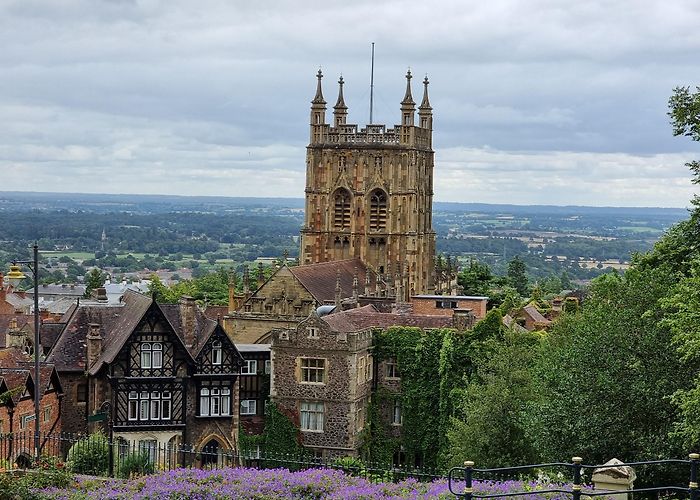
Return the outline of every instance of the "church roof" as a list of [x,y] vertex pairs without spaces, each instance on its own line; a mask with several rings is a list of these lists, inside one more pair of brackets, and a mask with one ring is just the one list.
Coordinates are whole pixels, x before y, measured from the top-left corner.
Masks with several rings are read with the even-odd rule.
[[374,275],[372,271],[367,269],[364,263],[358,258],[304,265],[289,268],[290,271],[309,292],[318,303],[334,302],[336,286],[339,271],[341,298],[353,297],[353,280],[356,273],[358,280],[358,294],[363,292],[367,274]]
[[372,304],[362,307],[339,312],[320,318],[325,322],[335,331],[349,333],[371,328],[381,328],[385,329],[394,326],[416,327],[426,329],[452,327],[452,318],[448,316],[436,315],[428,315],[385,313],[379,312]]

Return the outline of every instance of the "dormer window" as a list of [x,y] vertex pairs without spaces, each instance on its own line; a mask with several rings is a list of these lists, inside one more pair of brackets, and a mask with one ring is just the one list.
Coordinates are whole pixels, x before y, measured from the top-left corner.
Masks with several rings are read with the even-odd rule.
[[146,342],[141,344],[140,349],[140,366],[144,369],[157,369],[162,368],[163,358],[163,344],[159,342],[151,343]]
[[212,365],[222,365],[222,344],[219,340],[212,343]]
[[307,327],[307,334],[308,338],[313,339],[318,339],[319,337],[319,331],[317,327]]

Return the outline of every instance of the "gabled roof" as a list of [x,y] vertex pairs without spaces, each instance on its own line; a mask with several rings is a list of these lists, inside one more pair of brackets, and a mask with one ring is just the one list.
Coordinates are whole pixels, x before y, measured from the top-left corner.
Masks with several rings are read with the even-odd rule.
[[541,323],[547,325],[552,322],[546,318],[532,305],[528,305],[523,308],[523,313],[529,316],[536,323]]
[[363,294],[367,274],[370,273],[372,286],[374,286],[376,275],[373,271],[369,270],[361,260],[357,258],[327,262],[290,267],[289,270],[314,298],[320,304],[334,301],[338,271],[340,271],[341,298],[353,297],[353,280],[356,273],[358,280],[358,293]]
[[47,360],[55,363],[58,371],[84,370],[86,361],[86,339],[90,323],[101,324],[101,334],[103,338],[103,355],[111,356],[116,354],[125,340],[121,338],[126,330],[130,334],[143,316],[151,302],[150,298],[134,292],[125,293],[123,302],[119,304],[82,304],[74,309],[67,320],[66,325],[55,344],[47,356]]
[[325,322],[335,331],[348,333],[363,330],[369,328],[388,328],[392,326],[399,326],[416,327],[426,329],[452,327],[452,318],[448,316],[436,315],[400,314],[379,312],[374,306],[368,305],[363,307],[343,311],[325,316],[320,319]]

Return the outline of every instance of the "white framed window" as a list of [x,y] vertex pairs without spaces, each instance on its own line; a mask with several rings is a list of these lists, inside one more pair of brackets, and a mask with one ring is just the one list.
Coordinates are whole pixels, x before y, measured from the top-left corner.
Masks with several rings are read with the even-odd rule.
[[150,396],[150,420],[160,420],[160,411],[161,407],[160,400],[160,394],[157,392],[152,392]]
[[396,399],[394,402],[392,413],[392,417],[391,424],[394,425],[402,425],[403,420],[402,409],[400,400]]
[[301,366],[301,383],[316,384],[321,384],[325,383],[325,376],[326,360],[323,358],[301,358],[300,368]]
[[323,432],[324,424],[324,405],[320,402],[301,402],[300,407],[300,426],[302,431]]
[[318,339],[319,337],[319,329],[316,327],[307,327],[306,329],[307,333],[307,337],[311,339]]
[[230,416],[231,400],[231,389],[227,387],[202,387],[200,390],[200,409],[199,416],[212,416],[216,417],[221,416]]
[[49,407],[45,407],[43,413],[43,422],[48,422],[51,420],[52,408],[50,405]]
[[171,401],[172,397],[170,392],[162,392],[161,395],[161,420],[170,420],[171,416]]
[[200,416],[209,416],[210,412],[210,392],[208,388],[200,388]]
[[138,410],[139,404],[138,400],[139,400],[138,394],[135,390],[128,393],[128,420],[133,421],[138,420]]
[[139,420],[149,420],[150,413],[149,412],[150,407],[149,400],[149,392],[140,392],[140,403]]
[[152,465],[156,460],[156,454],[158,446],[158,441],[149,439],[150,440],[139,440],[139,447],[140,451],[145,453],[148,455],[149,461]]
[[390,360],[385,363],[385,374],[387,379],[399,379],[400,377],[397,364],[395,360]]
[[209,390],[211,395],[210,400],[210,416],[220,416],[220,390],[217,388],[213,388]]
[[24,415],[20,417],[20,429],[25,429],[29,426],[30,422],[34,421],[35,419],[35,415],[33,414],[29,414],[31,415]]
[[240,415],[257,415],[257,400],[253,399],[249,400],[241,400],[241,406]]
[[271,360],[267,359],[269,360],[265,360],[264,365],[264,373],[269,375],[270,373],[271,375]]
[[231,401],[231,396],[230,392],[231,392],[229,388],[221,388],[221,415],[226,416],[230,415]]
[[152,345],[149,343],[142,343],[140,346],[140,367],[146,369],[150,369],[152,365]]
[[241,368],[240,374],[243,375],[253,375],[257,374],[257,360],[245,360],[244,364]]
[[163,343],[157,342],[152,344],[152,368],[157,369],[162,368],[163,362]]
[[215,341],[212,345],[212,365],[221,365],[222,363],[223,354],[222,349],[222,345],[221,341]]

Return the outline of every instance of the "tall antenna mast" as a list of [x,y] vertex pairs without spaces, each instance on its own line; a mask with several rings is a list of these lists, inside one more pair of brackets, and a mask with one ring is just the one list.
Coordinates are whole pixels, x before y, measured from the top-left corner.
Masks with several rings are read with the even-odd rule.
[[369,122],[370,126],[373,122],[373,104],[374,70],[374,47],[375,43],[372,41],[371,48],[371,69],[370,92],[370,99]]

